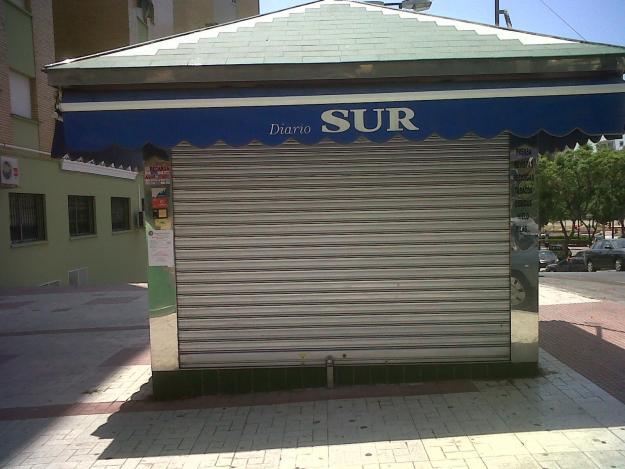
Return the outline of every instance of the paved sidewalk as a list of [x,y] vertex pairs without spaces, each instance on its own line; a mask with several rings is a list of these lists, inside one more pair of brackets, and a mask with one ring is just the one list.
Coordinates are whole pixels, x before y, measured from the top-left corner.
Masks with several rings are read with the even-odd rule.
[[5,467],[99,467],[154,468],[221,467],[254,469],[297,468],[463,468],[568,468],[625,467],[625,406],[592,383],[544,352],[540,360],[547,373],[541,378],[510,381],[476,381],[477,392],[333,400],[273,405],[243,406],[230,408],[177,410],[70,416],[50,419],[0,421],[0,463]]
[[[365,469],[438,468],[625,468],[625,404],[545,351],[541,352],[542,376],[533,379],[497,381],[476,381],[397,387],[370,387],[364,391],[369,397],[336,399],[326,393],[270,393],[259,397],[213,398],[162,403],[149,401],[149,362],[145,290],[139,286],[86,291],[53,292],[0,297],[0,371],[5,379],[0,389],[0,467],[43,468],[121,467],[126,468],[188,468],[211,467],[258,469],[353,468]],[[602,337],[620,350],[624,344],[605,327],[623,316],[618,310],[603,314],[606,305],[561,291],[543,289],[541,300],[552,305],[541,308],[541,338],[555,344],[545,326],[559,320],[587,334],[598,331],[585,324],[591,320],[603,320]],[[558,350],[561,360],[573,360],[571,351],[584,346],[577,340]]]
[[69,404],[79,402],[106,402],[130,399],[150,378],[150,368],[148,341],[147,298],[145,286],[124,286],[82,290],[70,289],[39,289],[37,295],[29,291],[14,295],[0,295],[0,371],[3,381],[0,387],[0,408]]

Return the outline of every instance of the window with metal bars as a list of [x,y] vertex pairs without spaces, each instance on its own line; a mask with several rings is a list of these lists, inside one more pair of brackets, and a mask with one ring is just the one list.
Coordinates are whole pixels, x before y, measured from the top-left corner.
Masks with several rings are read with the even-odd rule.
[[46,240],[45,205],[45,196],[41,194],[17,193],[9,193],[10,226],[11,242],[16,244]]
[[111,197],[111,213],[112,231],[123,231],[130,230],[130,199],[122,197]]
[[69,225],[70,236],[74,237],[94,234],[96,233],[95,212],[95,198],[92,196],[86,196],[68,195],[68,203]]

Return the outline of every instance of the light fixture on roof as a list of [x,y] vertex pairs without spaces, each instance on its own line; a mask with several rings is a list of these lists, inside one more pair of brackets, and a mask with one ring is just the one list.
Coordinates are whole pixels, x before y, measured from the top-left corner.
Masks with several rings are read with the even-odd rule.
[[415,11],[424,11],[430,8],[433,2],[429,0],[404,0],[401,4],[401,9],[411,9]]
[[382,6],[393,6],[398,7],[401,9],[406,9],[416,11],[424,11],[430,8],[432,4],[432,0],[405,0],[401,2],[368,1],[366,2]]

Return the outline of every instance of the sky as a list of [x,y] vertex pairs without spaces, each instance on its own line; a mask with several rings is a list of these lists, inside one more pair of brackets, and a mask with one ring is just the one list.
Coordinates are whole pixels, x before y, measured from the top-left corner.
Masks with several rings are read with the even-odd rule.
[[[585,39],[592,42],[625,45],[625,0],[500,0],[500,8],[509,10],[514,29],[529,31],[575,39]],[[433,5],[427,13],[489,24],[494,24],[494,0],[433,0]],[[265,13],[310,2],[310,0],[260,0],[260,12]],[[562,17],[564,21],[550,11],[547,5]],[[502,15],[501,24],[506,25]],[[573,29],[567,26],[567,21]],[[578,36],[575,30],[583,37]],[[401,0],[391,0],[397,2]]]

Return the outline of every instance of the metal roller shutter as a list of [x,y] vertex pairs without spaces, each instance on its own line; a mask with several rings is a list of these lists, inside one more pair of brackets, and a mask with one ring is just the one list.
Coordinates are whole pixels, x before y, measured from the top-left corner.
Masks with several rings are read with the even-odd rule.
[[182,368],[247,366],[320,365],[331,355],[337,364],[507,361],[510,351],[509,251],[509,187],[508,140],[506,135],[490,140],[474,138],[447,141],[434,137],[419,143],[398,138],[379,144],[363,140],[347,145],[325,142],[312,146],[288,142],[275,148],[254,144],[241,148],[218,145],[204,150],[182,145],[173,151],[173,184],[180,363]]

